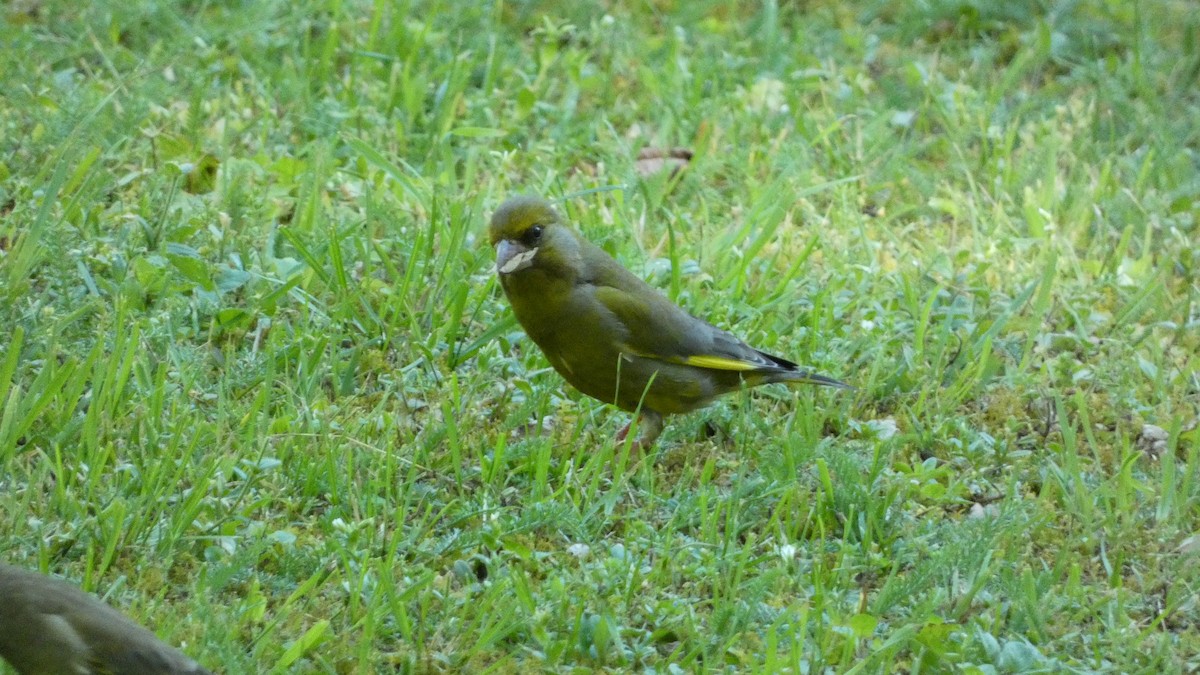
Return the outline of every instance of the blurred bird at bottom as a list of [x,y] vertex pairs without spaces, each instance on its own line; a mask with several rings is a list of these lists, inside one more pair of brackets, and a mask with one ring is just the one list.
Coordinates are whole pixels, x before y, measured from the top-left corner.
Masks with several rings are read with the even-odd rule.
[[94,597],[63,580],[9,565],[0,563],[0,656],[21,675],[211,675],[213,674],[179,651],[161,641],[152,633]]

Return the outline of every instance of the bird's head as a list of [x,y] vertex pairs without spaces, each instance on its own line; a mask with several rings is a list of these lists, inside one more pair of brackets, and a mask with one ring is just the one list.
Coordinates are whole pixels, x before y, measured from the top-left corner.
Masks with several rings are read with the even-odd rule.
[[496,250],[496,270],[502,278],[520,273],[525,270],[540,270],[552,276],[568,276],[578,269],[579,245],[575,233],[561,221],[559,215],[545,199],[528,196],[518,196],[505,201],[494,213],[489,228],[489,240]]

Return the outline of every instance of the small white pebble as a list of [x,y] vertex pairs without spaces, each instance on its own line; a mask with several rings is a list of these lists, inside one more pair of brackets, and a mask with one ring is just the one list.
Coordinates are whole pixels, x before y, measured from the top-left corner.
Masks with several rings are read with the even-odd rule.
[[885,418],[883,419],[866,421],[866,426],[871,429],[879,440],[887,440],[895,436],[898,432],[898,423],[892,418]]
[[1150,424],[1144,424],[1141,430],[1141,436],[1146,439],[1154,441],[1166,441],[1170,438],[1168,432],[1164,429],[1158,426]]
[[1161,427],[1150,424],[1145,424],[1142,428],[1136,443],[1138,448],[1145,454],[1150,457],[1156,459],[1162,455],[1168,448],[1169,433]]
[[969,511],[968,518],[973,519],[978,519],[986,517],[994,517],[999,515],[999,510],[996,505],[993,504],[985,506],[978,503],[974,503]]

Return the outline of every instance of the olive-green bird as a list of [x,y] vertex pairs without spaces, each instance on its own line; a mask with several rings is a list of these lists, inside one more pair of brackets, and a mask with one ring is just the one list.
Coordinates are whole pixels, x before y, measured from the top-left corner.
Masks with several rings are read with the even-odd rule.
[[[754,349],[731,334],[687,313],[562,221],[556,211],[544,199],[521,196],[502,203],[491,219],[489,235],[496,252],[498,278],[524,331],[539,346],[557,372],[582,393],[628,411],[642,412],[640,447],[650,446],[663,429],[663,415],[684,413],[706,405],[720,395],[768,383],[803,383],[851,388],[836,380],[805,371],[792,362]],[[622,441],[630,430],[627,425],[617,436]]]
[[0,656],[22,675],[209,675],[213,674],[182,653],[161,641],[152,633],[94,597],[65,581],[9,565],[0,564]]

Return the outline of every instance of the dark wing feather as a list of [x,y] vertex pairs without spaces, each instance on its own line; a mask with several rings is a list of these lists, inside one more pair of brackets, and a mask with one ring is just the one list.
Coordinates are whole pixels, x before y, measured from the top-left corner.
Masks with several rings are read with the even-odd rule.
[[747,372],[766,371],[784,372],[796,370],[796,364],[755,350],[731,334],[689,314],[673,303],[660,292],[621,266],[601,249],[584,241],[582,251],[586,272],[580,281],[594,285],[595,298],[624,326],[626,337],[622,350],[634,355],[673,363],[714,370]]

